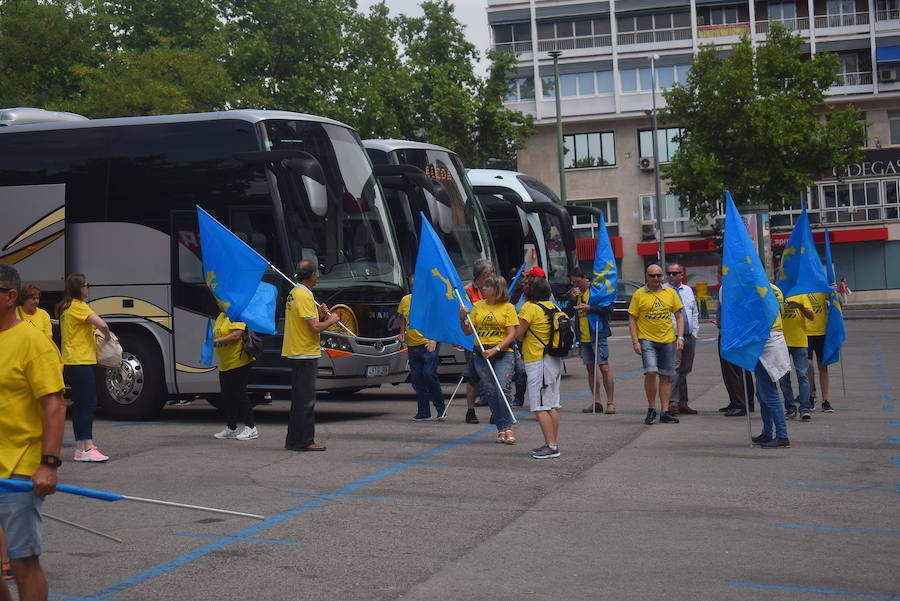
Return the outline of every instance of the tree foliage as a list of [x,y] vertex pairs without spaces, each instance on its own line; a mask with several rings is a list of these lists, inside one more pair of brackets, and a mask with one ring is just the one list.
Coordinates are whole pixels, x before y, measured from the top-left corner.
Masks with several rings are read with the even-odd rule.
[[664,93],[668,106],[662,119],[685,128],[671,163],[663,167],[663,176],[669,180],[669,192],[678,196],[682,207],[688,209],[694,220],[700,222],[719,213],[725,190],[729,188],[737,204],[767,205],[772,211],[782,210],[796,201],[814,180],[814,176],[839,164],[857,160],[861,141],[860,113],[852,106],[840,111],[822,105],[827,90],[837,82],[838,57],[825,53],[803,57],[803,41],[774,22],[767,41],[754,48],[746,36],[725,57],[712,45],[701,48],[693,63],[687,85],[674,87]]
[[509,54],[491,54],[492,66],[487,78],[474,73],[479,52],[466,38],[448,0],[425,0],[421,17],[391,16],[384,1],[361,13],[353,0],[7,0],[0,3],[0,106],[33,106],[78,112],[90,117],[176,113],[246,107],[288,110],[331,117],[357,128],[363,137],[386,137],[422,140],[456,149],[471,166],[484,166],[490,157],[504,158],[523,145],[524,138],[532,132],[531,117],[503,108],[515,59]]

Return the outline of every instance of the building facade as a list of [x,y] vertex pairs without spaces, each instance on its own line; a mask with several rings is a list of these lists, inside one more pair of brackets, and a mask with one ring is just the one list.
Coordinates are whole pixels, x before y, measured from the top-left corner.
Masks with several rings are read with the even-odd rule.
[[[654,162],[650,113],[655,74],[658,107],[665,106],[661,91],[685,80],[699,46],[712,43],[725,50],[747,33],[754,43],[764,42],[771,22],[777,20],[803,38],[808,53],[833,52],[840,57],[839,83],[829,90],[826,102],[839,106],[853,103],[863,114],[866,137],[865,156],[859,164],[836,166],[832,173],[823,174],[791,211],[770,215],[772,246],[777,258],[804,203],[807,207],[818,243],[824,241],[824,226],[828,227],[837,277],[846,276],[854,301],[900,299],[900,12],[900,0],[617,0],[601,1],[561,0],[489,0],[487,12],[494,48],[517,53],[519,70],[506,105],[534,116],[537,132],[518,155],[518,168],[559,190],[556,132],[555,79],[550,51],[559,50],[561,110],[565,145],[564,170],[568,203],[588,203],[605,209],[611,235],[621,237],[623,278],[642,280],[644,266],[657,255]],[[695,278],[717,283],[716,267],[719,257],[709,233],[698,229],[662,182],[663,218],[667,259],[680,261]],[[677,127],[660,127],[657,134],[659,163],[668,162],[676,148]],[[576,231],[586,255],[596,230],[583,218],[576,218]]]

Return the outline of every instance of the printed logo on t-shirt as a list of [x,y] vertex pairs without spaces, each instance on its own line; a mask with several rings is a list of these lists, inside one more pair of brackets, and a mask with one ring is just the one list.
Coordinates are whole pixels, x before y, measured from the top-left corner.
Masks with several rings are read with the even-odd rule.
[[669,309],[665,304],[661,302],[659,298],[654,298],[654,303],[649,312],[644,315],[644,318],[650,320],[670,320],[671,311]]
[[820,297],[814,294],[808,294],[807,296],[812,306],[814,313],[819,314],[826,312],[827,308],[826,303],[820,302]]
[[479,337],[488,337],[505,334],[504,328],[500,326],[493,312],[485,314],[485,316],[481,321],[477,329]]

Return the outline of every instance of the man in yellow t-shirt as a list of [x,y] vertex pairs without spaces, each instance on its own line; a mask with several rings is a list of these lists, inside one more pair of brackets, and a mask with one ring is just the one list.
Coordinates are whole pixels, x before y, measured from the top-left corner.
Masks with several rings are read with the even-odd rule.
[[815,408],[815,372],[813,366],[813,355],[816,360],[816,366],[819,372],[819,387],[822,397],[822,412],[831,413],[833,409],[828,399],[829,395],[829,384],[828,367],[822,364],[825,335],[828,319],[829,295],[825,293],[811,293],[806,295],[814,313],[814,318],[807,322],[808,348],[808,378],[810,386],[810,411]]
[[[16,304],[21,283],[18,273],[10,264],[0,263],[0,433],[0,478],[33,482],[33,491],[11,492],[0,488],[0,525],[5,533],[7,548],[21,599],[47,599],[48,585],[39,561],[41,550],[41,507],[44,496],[55,493],[66,411],[63,399],[62,363],[58,349],[42,332],[16,317]],[[0,582],[0,595],[7,593],[5,585]]]
[[[806,294],[800,294],[785,299],[781,306],[781,316],[784,336],[798,382],[799,404],[799,410],[802,421],[807,421],[811,420],[811,409],[809,401],[808,358],[808,339],[806,331],[808,321],[813,320],[815,316],[808,298]],[[787,419],[796,417],[798,409],[793,393],[790,371],[779,380],[779,385],[782,391]]]
[[304,260],[297,264],[296,278],[300,283],[289,293],[286,304],[285,328],[283,340],[282,356],[292,360],[292,379],[291,402],[285,448],[294,451],[324,451],[326,447],[314,441],[315,425],[316,380],[318,360],[321,353],[320,333],[339,321],[339,317],[316,303],[311,290],[318,281],[318,268],[312,261]]
[[[411,420],[415,422],[431,420],[431,403],[435,407],[437,419],[441,421],[446,419],[443,395],[438,374],[439,352],[439,344],[435,341],[426,339],[419,331],[410,327],[410,313],[412,294],[407,294],[402,298],[398,308],[398,313],[401,317],[400,328],[400,341],[407,344],[411,383],[417,396],[417,413]],[[413,284],[413,275],[409,275],[410,288]]]
[[[611,306],[606,307],[590,305],[590,281],[582,269],[577,266],[570,272],[570,280],[572,287],[569,313],[576,318],[576,334],[578,338],[580,355],[587,372],[589,387],[593,393],[593,402],[589,407],[582,409],[582,413],[604,413],[598,382],[602,376],[603,386],[607,396],[606,412],[613,415],[616,411],[614,400],[614,379],[609,364],[608,336],[612,333],[609,326],[609,317]],[[598,318],[598,326],[592,332],[588,313],[596,314]],[[598,368],[600,373],[596,373]]]
[[[655,398],[658,390],[660,402],[660,423],[679,423],[678,419],[668,412],[671,388],[671,378],[675,373],[675,352],[683,348],[683,333],[684,323],[682,314],[683,304],[674,289],[663,286],[663,269],[657,264],[651,264],[646,271],[647,285],[637,290],[633,296],[629,308],[629,328],[635,353],[642,357],[644,376],[644,387],[648,402],[648,408],[644,423],[650,425],[656,420]],[[673,328],[672,314],[676,317]]]

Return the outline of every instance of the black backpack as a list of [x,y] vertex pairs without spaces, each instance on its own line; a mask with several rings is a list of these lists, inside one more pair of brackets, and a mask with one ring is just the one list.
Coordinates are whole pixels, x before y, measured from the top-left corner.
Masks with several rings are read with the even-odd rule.
[[262,356],[263,350],[263,344],[260,335],[248,328],[244,328],[242,335],[242,352],[250,357],[257,359]]
[[567,357],[572,349],[574,341],[574,333],[571,318],[562,310],[555,306],[549,308],[539,303],[535,303],[544,311],[550,325],[550,334],[549,341],[546,343],[539,338],[529,329],[532,334],[544,347],[544,354],[556,357]]

